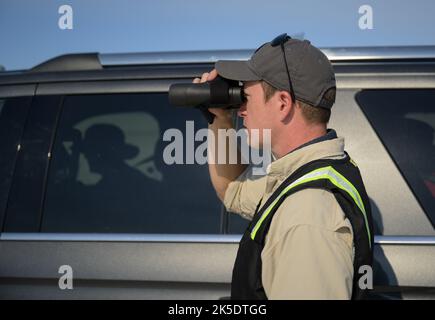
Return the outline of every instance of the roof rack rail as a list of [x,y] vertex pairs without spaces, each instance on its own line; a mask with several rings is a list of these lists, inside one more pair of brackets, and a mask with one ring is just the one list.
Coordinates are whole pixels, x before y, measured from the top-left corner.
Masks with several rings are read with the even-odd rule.
[[42,72],[65,71],[73,71],[94,70],[98,70],[103,68],[101,64],[97,53],[81,53],[77,54],[68,54],[55,57],[40,64],[32,68],[29,72]]
[[[219,60],[248,60],[256,49],[247,49],[245,50],[231,50],[197,51],[163,52],[131,53],[123,53],[99,54],[101,64],[105,67],[132,65],[147,65],[164,64],[187,63],[213,63]],[[425,59],[435,59],[435,46],[399,46],[395,47],[353,47],[321,48],[322,52],[333,62],[346,61],[396,60]]]
[[[59,56],[42,63],[32,68],[29,72],[73,71],[94,70],[100,70],[104,67],[109,67],[139,65],[165,65],[183,63],[213,63],[219,60],[248,60],[253,53],[255,49],[247,49],[243,50],[186,51],[172,52],[156,52],[134,53],[111,53],[107,54],[91,53],[68,54]],[[321,48],[324,54],[333,62],[361,61],[427,59],[435,60],[435,46],[398,46],[396,47],[375,47]]]
[[162,65],[184,63],[213,63],[219,60],[247,60],[255,50],[248,49],[244,50],[209,50],[187,51],[159,52],[127,53],[120,53],[100,54],[99,56],[101,63],[104,67],[122,66],[129,65]]
[[402,60],[425,59],[435,59],[435,46],[377,46],[375,47],[345,47],[321,48],[322,52],[332,61],[360,61],[383,60]]

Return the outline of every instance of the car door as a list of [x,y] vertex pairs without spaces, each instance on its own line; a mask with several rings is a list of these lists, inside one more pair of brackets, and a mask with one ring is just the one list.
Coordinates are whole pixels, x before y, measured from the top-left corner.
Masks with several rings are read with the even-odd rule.
[[143,80],[79,81],[64,83],[40,83],[31,106],[8,202],[1,241],[0,296],[4,298],[52,298],[109,299],[116,298],[149,299],[217,299],[229,295],[232,268],[240,236],[227,235],[224,226],[227,214],[218,200],[209,181],[207,166],[195,164],[174,164],[164,160],[163,154],[171,141],[163,141],[164,133],[172,129],[184,134],[187,119],[199,128],[207,125],[197,110],[175,110],[167,104],[168,85],[181,79]]
[[336,129],[339,134],[344,136],[347,150],[360,168],[371,203],[375,230],[374,298],[402,299],[425,298],[434,299],[435,275],[433,266],[435,262],[435,230],[433,185],[434,159],[434,118],[435,86],[432,64],[423,62],[410,64],[386,62],[342,67],[348,71],[337,73],[338,96],[330,125]]

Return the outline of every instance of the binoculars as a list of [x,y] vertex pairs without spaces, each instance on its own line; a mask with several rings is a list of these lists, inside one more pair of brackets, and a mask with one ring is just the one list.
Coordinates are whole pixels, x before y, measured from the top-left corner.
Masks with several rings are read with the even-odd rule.
[[240,106],[245,100],[242,84],[238,81],[225,79],[221,77],[218,77],[210,82],[196,84],[192,83],[183,83],[171,85],[169,89],[169,103],[174,106],[179,107],[191,107],[200,109],[203,112],[209,123],[213,123],[214,115],[207,110],[209,108],[222,108],[226,109],[239,108]]

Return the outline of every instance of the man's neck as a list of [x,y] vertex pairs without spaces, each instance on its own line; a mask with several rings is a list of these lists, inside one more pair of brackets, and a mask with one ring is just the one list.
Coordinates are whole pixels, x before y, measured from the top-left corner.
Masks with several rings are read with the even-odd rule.
[[314,127],[309,130],[301,130],[295,134],[291,134],[283,136],[277,138],[277,142],[272,147],[272,151],[275,158],[278,159],[282,157],[310,141],[325,135],[327,133],[326,126],[318,126]]

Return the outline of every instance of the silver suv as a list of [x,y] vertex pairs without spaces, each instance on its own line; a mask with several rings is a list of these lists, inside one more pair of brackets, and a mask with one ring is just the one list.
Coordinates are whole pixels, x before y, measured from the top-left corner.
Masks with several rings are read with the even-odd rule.
[[[248,59],[252,51],[235,51],[129,54],[79,54],[60,56],[28,70],[0,73],[0,298],[7,299],[119,299],[221,299],[229,296],[232,269],[239,241],[248,221],[226,211],[216,197],[210,182],[206,164],[169,165],[161,158],[169,142],[163,133],[175,128],[186,134],[186,120],[193,120],[196,130],[207,125],[199,111],[175,109],[168,104],[167,92],[170,84],[190,81],[213,67],[213,62],[219,59]],[[323,50],[332,61],[336,72],[338,91],[330,126],[346,139],[347,150],[359,165],[372,204],[376,237],[373,298],[435,298],[435,47],[408,47],[404,48],[344,48]]]

